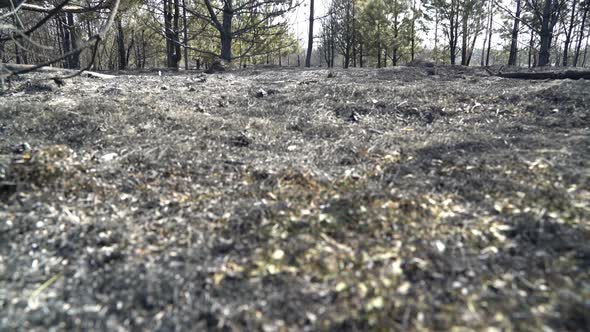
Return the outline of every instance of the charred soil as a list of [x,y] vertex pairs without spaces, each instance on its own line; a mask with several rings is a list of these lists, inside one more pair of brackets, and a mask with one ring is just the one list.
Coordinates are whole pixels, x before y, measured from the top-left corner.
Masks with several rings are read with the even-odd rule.
[[197,73],[130,74],[108,79],[77,77],[59,86],[37,74],[19,77],[0,97],[0,330],[63,329],[90,330],[338,330],[388,330],[589,331],[590,327],[590,81],[580,80],[528,81],[491,77],[484,71],[465,67],[415,67],[385,69],[315,70],[259,68],[208,75]]

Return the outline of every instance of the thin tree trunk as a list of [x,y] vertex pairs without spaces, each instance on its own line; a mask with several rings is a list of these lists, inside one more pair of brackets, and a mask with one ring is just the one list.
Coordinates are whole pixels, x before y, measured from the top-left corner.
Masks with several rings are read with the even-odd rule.
[[435,35],[433,53],[435,53],[434,55],[436,56],[437,51],[438,47],[438,35],[439,19],[439,15],[437,7],[435,10]]
[[382,53],[381,44],[380,25],[378,25],[377,28],[377,68],[381,68],[381,57]]
[[[67,15],[67,19],[68,29],[70,32],[71,51],[78,48],[78,42],[77,35],[75,31],[75,25],[74,14],[68,11]],[[69,69],[75,69],[80,68],[80,59],[79,54],[74,54],[70,56],[70,62]]]
[[574,26],[575,21],[576,7],[577,1],[573,0],[575,1],[572,1],[572,8],[571,13],[570,22],[567,32],[566,30],[566,35],[564,43],[563,60],[563,65],[565,68],[568,64],[568,55],[571,42],[571,38]]
[[462,31],[461,58],[461,65],[468,65],[467,63],[468,41],[468,11],[464,10],[462,17]]
[[[469,66],[473,53],[478,35],[481,31],[481,30],[478,32],[474,33],[474,34],[470,47],[468,51],[467,56],[466,66]],[[478,24],[478,31],[479,29],[479,22]]]
[[416,17],[415,12],[416,6],[416,2],[417,1],[413,0],[412,5],[412,11],[411,30],[411,61],[414,61],[415,55],[415,23]]
[[117,37],[118,59],[118,69],[121,70],[125,70],[127,66],[127,60],[125,43],[124,38],[124,33],[122,23],[120,17],[118,17],[116,22],[117,30]]
[[183,23],[183,42],[184,48],[183,46],[184,56],[184,62],[185,70],[189,70],[189,66],[188,47],[188,26],[187,22],[186,5],[186,1],[182,0],[182,5],[183,11],[182,9]]
[[305,67],[310,67],[311,65],[311,61],[313,42],[313,34],[314,12],[314,0],[310,0],[310,6],[309,25],[308,44],[307,49],[307,53],[305,63]]
[[489,25],[487,24],[485,25],[488,25],[485,33],[484,34],[484,39],[483,41],[481,55],[480,64],[482,67],[485,66],[486,45],[487,43],[488,33]]
[[182,57],[181,52],[179,23],[181,15],[180,12],[180,5],[179,0],[174,0],[174,8],[173,23],[174,51],[174,58],[173,56],[174,63],[174,69],[178,69],[180,61]]
[[488,41],[486,59],[486,66],[489,66],[491,49],[491,42],[493,31],[493,2],[489,0],[489,7],[488,5],[489,10],[488,37]]
[[579,34],[575,52],[575,54],[573,62],[573,66],[576,67],[578,63],[580,52],[582,42],[584,35],[584,30],[586,23],[587,15],[590,8],[590,5],[586,5],[584,9],[584,11]]
[[332,68],[334,67],[335,55],[335,34],[334,30],[336,29],[334,27],[333,10],[330,14],[330,38],[331,56],[331,60],[330,67]]
[[361,41],[360,45],[359,54],[359,65],[362,69],[363,65],[363,44]]
[[511,42],[509,58],[508,63],[509,66],[515,66],[516,64],[518,49],[518,39],[520,19],[521,9],[521,0],[516,0],[516,11],[514,15],[514,22],[511,37]]
[[585,45],[584,54],[583,58],[582,67],[585,67],[587,58],[588,48],[590,35],[586,37],[586,41]]
[[534,36],[534,32],[531,28],[530,33],[529,49],[528,56],[528,67],[531,68],[532,64],[533,48]]
[[[67,26],[66,23],[65,18],[60,19],[62,29],[63,37],[63,53],[66,54],[70,52],[71,48],[70,31]],[[64,67],[67,69],[72,69],[70,66],[71,62],[69,57],[64,58]]]

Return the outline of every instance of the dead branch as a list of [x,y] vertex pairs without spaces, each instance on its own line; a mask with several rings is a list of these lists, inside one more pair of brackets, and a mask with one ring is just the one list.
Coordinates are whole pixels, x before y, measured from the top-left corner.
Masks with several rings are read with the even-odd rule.
[[[44,72],[59,73],[65,73],[69,75],[78,73],[80,70],[75,70],[56,67],[43,66],[45,67],[34,68],[36,71]],[[34,65],[17,64],[4,64],[4,68],[12,72],[28,69],[30,69],[34,67]],[[91,71],[84,71],[84,75],[87,75],[91,77],[103,79],[111,79],[117,77],[113,75],[109,75]]]
[[583,71],[565,70],[567,71],[553,72],[522,72],[500,73],[492,74],[496,76],[504,78],[523,79],[535,80],[552,79],[573,79],[571,80],[585,79],[590,80],[590,71]]
[[72,74],[64,77],[53,77],[53,79],[64,78],[69,78],[80,75],[83,72],[91,68],[94,63],[99,43],[105,38],[113,23],[121,0],[113,0],[111,3],[109,17],[98,33],[90,37],[79,47],[69,52],[42,63],[34,65],[28,66],[25,68],[13,70],[8,69],[7,64],[2,64],[0,68],[9,72],[9,73],[6,77],[2,76],[2,80],[11,78],[11,77],[30,72],[32,72],[51,65],[64,59],[69,56],[79,54],[86,49],[92,49],[92,55],[88,65],[81,69],[76,71]]

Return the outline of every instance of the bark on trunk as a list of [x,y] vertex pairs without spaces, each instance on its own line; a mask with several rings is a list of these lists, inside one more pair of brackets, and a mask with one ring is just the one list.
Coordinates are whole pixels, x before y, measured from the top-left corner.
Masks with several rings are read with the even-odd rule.
[[578,63],[580,52],[582,42],[584,35],[584,30],[586,23],[587,15],[590,8],[590,4],[589,4],[585,6],[581,23],[580,30],[577,43],[573,62],[573,66],[576,67]]
[[572,7],[569,26],[567,31],[566,32],[566,37],[564,42],[563,61],[563,65],[564,67],[568,65],[568,55],[571,42],[571,39],[575,21],[576,7],[577,1],[573,0],[575,1],[572,1]]
[[486,60],[486,66],[489,66],[491,50],[491,42],[493,31],[493,4],[491,0],[488,7],[489,9],[488,35],[487,38],[488,43],[487,47]]
[[124,33],[122,23],[120,18],[118,18],[116,23],[117,25],[117,36],[118,58],[118,69],[121,70],[125,70],[127,66],[127,60],[125,44],[124,37]]
[[182,0],[183,16],[183,36],[184,60],[185,70],[189,70],[188,46],[188,27],[187,22],[186,5],[186,1]]
[[551,19],[553,0],[545,0],[545,4],[543,10],[541,24],[540,39],[539,62],[538,61],[539,66],[545,66],[550,64],[550,50],[552,37],[553,33],[552,28]]
[[[67,16],[67,23],[70,36],[70,40],[71,44],[70,50],[78,49],[78,42],[77,35],[75,31],[75,25],[74,14],[68,11]],[[76,69],[80,68],[80,62],[79,53],[69,56],[69,69]]]
[[309,26],[309,30],[308,41],[306,58],[305,63],[305,67],[310,67],[311,65],[311,61],[313,42],[313,34],[314,12],[314,0],[310,0],[310,5]]
[[509,58],[508,63],[509,66],[516,66],[517,57],[518,49],[518,39],[520,19],[521,9],[521,0],[516,0],[516,10],[514,16],[514,22],[512,31],[511,36],[511,42]]

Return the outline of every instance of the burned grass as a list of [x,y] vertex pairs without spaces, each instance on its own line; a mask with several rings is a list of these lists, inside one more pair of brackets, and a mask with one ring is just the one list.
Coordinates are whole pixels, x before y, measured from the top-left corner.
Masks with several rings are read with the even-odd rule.
[[43,329],[51,327],[74,329],[327,330],[589,330],[590,290],[590,188],[589,83],[585,81],[522,81],[489,77],[477,68],[416,67],[379,70],[246,70],[215,75],[128,75],[109,80],[75,78],[62,86],[34,81],[35,76],[24,77],[0,98],[0,329]]

